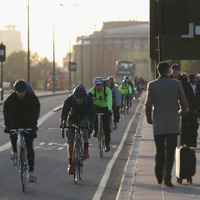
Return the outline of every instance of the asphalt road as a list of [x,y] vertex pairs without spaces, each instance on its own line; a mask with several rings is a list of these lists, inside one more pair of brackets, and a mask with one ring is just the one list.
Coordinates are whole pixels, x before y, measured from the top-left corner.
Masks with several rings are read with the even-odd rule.
[[[37,176],[37,183],[28,183],[28,189],[26,193],[22,193],[20,176],[17,167],[13,166],[9,159],[11,151],[9,140],[9,135],[3,133],[4,126],[2,110],[3,108],[1,104],[0,109],[0,163],[0,200],[19,200],[23,199],[30,200],[35,199],[42,200],[46,199],[51,200],[58,200],[65,199],[69,200],[90,199],[107,199],[111,200],[116,198],[129,154],[133,141],[138,122],[139,116],[138,105],[140,105],[140,101],[134,101],[129,113],[123,118],[121,117],[119,128],[111,133],[111,152],[105,152],[103,158],[100,158],[99,151],[96,138],[91,137],[89,151],[90,155],[90,159],[84,161],[83,172],[83,180],[76,185],[73,181],[73,176],[67,174],[67,170],[68,162],[66,150],[66,141],[61,136],[61,132],[59,128],[59,120],[61,111],[53,112],[61,106],[67,95],[58,95],[54,96],[40,98],[41,108],[40,118],[38,122],[39,127],[38,136],[34,141],[35,155],[35,172]],[[133,123],[129,123],[132,118],[134,118]],[[130,130],[126,127],[130,126]]]

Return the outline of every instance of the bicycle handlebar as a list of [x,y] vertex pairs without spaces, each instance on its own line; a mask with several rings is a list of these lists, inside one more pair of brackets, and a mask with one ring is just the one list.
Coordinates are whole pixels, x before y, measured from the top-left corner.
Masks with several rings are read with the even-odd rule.
[[97,116],[103,116],[105,114],[103,113],[96,113]]
[[32,129],[33,128],[20,128],[16,129],[10,129],[10,133],[15,134],[19,133],[20,132],[21,132],[29,134]]

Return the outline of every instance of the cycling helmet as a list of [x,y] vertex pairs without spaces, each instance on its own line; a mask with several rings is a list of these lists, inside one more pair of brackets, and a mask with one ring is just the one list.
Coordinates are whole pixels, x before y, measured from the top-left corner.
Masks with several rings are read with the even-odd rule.
[[127,79],[123,79],[122,83],[128,83],[128,80]]
[[27,86],[28,86],[26,81],[25,81],[21,79],[20,79],[16,81],[13,86],[14,86],[14,90],[16,91],[20,91],[19,92],[27,90]]
[[73,91],[75,98],[81,99],[85,99],[83,98],[85,97],[87,93],[86,88],[82,85],[80,85],[76,87]]
[[114,78],[111,76],[109,76],[108,79],[109,81],[114,82]]
[[124,79],[128,80],[130,78],[128,76],[124,76]]
[[98,85],[99,84],[103,84],[104,82],[103,78],[101,77],[96,77],[93,81],[94,84]]

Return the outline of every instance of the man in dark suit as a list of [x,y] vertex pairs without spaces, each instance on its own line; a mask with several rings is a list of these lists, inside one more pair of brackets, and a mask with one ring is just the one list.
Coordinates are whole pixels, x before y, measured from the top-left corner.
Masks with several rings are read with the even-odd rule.
[[179,65],[175,63],[171,66],[172,74],[171,73],[170,77],[180,81],[184,90],[185,93],[187,89],[187,84],[188,80],[186,76],[185,76],[180,73],[180,69],[181,69],[180,65]]
[[200,107],[200,85],[196,83],[195,79],[196,79],[195,75],[193,74],[189,74],[189,80],[186,92],[185,94],[187,99],[190,112],[185,116],[183,116],[182,121],[182,127],[181,144],[186,144],[189,146],[196,147],[197,143],[197,138],[198,134],[197,132],[198,128],[198,124],[197,120],[199,115]]
[[[157,65],[157,69],[159,74],[159,78],[149,83],[147,89],[148,92],[146,102],[146,115],[148,124],[153,124],[154,139],[156,147],[156,152],[155,161],[156,159],[155,173],[159,184],[161,184],[163,180],[163,170],[165,169],[164,181],[167,187],[173,187],[173,184],[171,182],[171,173],[173,165],[174,159],[175,150],[177,143],[177,135],[180,134],[179,120],[178,107],[178,102],[184,114],[188,111],[187,100],[182,87],[180,81],[170,78],[170,67],[168,62],[161,62]],[[153,114],[153,119],[152,116],[152,107],[154,107]]]

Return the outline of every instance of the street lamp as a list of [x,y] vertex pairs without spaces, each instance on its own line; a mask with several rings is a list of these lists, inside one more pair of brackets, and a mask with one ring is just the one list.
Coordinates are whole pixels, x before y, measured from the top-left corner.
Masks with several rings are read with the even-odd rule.
[[53,93],[55,93],[55,0],[53,0]]
[[29,20],[29,0],[28,0],[27,13],[27,30],[28,28],[27,32],[28,36],[27,35],[28,41],[28,49],[27,52],[28,50],[27,55],[27,80],[29,85],[30,83],[30,35]]

